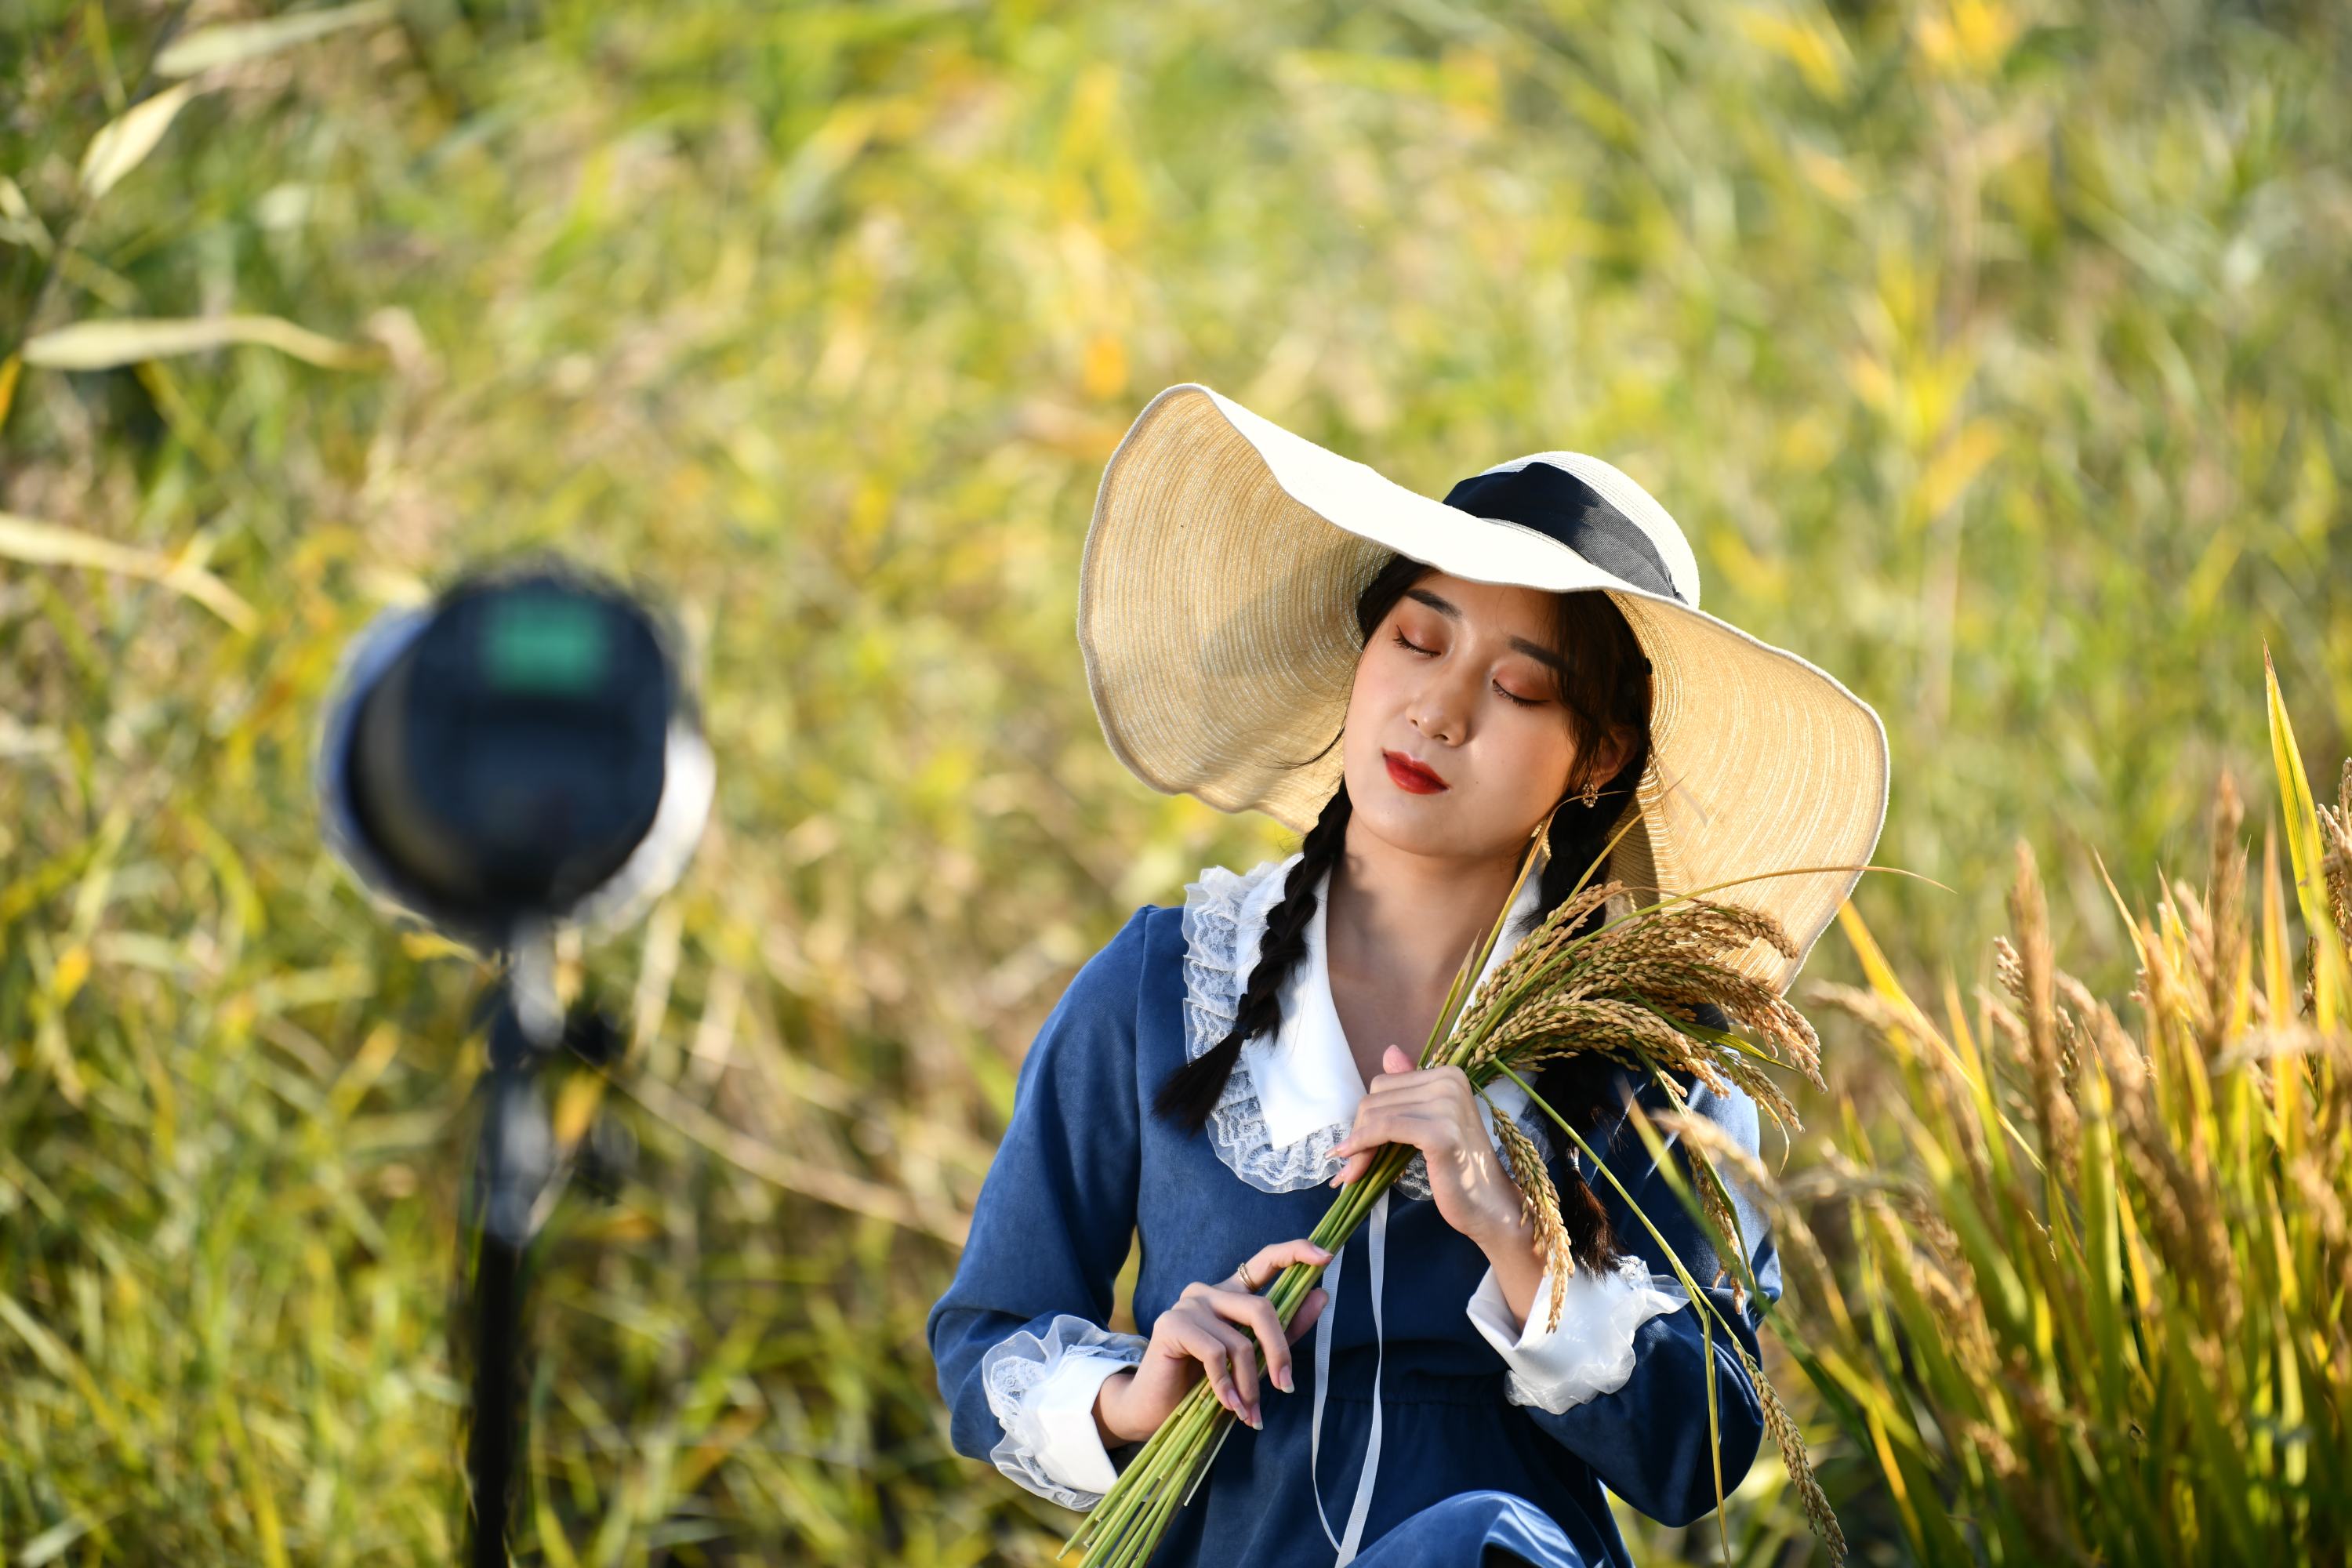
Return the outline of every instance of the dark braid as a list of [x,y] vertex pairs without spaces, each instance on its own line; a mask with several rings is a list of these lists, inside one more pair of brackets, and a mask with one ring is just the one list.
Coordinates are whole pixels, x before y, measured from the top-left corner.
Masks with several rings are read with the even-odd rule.
[[[1561,595],[1561,641],[1583,643],[1608,712],[1586,717],[1595,731],[1620,715],[1637,715],[1640,722],[1627,726],[1634,745],[1612,776],[1600,784],[1594,805],[1582,803],[1583,783],[1572,784],[1547,837],[1548,859],[1539,879],[1538,910],[1528,929],[1584,886],[1607,881],[1612,868],[1602,857],[1649,761],[1650,665],[1615,606],[1600,595]],[[1593,1053],[1574,1053],[1545,1062],[1533,1079],[1535,1092],[1591,1142],[1610,1117],[1620,1112],[1632,1089],[1615,1062]],[[1561,1152],[1570,1174],[1559,1184],[1562,1219],[1574,1255],[1580,1265],[1606,1271],[1620,1253],[1608,1210],[1579,1166],[1580,1156],[1571,1144]],[[1571,935],[1588,935],[1610,918],[1604,909],[1594,909],[1579,921]],[[1596,611],[1580,629],[1570,619],[1579,610]],[[1649,889],[1632,889],[1636,904],[1646,900]]]
[[1280,1024],[1279,989],[1306,949],[1306,932],[1318,906],[1317,888],[1323,875],[1339,862],[1352,806],[1343,781],[1302,842],[1301,856],[1286,876],[1283,897],[1271,911],[1233,1027],[1219,1044],[1171,1074],[1154,1098],[1155,1112],[1197,1132],[1205,1124],[1247,1039],[1262,1035],[1271,1038]]

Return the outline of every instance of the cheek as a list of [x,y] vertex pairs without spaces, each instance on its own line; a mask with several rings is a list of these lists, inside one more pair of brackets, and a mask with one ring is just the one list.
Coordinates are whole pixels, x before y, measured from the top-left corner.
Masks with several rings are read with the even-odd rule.
[[1493,776],[1514,795],[1547,801],[1555,798],[1568,779],[1574,755],[1572,743],[1556,712],[1549,710],[1538,712],[1516,711],[1490,730],[1497,742]]
[[1374,721],[1390,697],[1390,679],[1374,655],[1369,652],[1358,662],[1351,688],[1348,716],[1351,731],[1363,726],[1357,722],[1360,720],[1368,724]]

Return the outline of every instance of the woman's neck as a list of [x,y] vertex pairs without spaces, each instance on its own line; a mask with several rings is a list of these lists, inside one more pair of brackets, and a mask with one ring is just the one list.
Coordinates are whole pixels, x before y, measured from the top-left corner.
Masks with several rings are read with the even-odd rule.
[[1330,882],[1325,916],[1327,956],[1332,973],[1377,977],[1381,990],[1443,997],[1465,957],[1491,927],[1518,870],[1517,855],[1477,860],[1422,856],[1402,850],[1350,825]]

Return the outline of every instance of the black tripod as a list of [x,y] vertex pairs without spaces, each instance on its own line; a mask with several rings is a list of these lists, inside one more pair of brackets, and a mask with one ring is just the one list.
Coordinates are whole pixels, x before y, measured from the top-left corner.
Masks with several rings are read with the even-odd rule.
[[477,1092],[482,1102],[478,1144],[466,1207],[472,1369],[471,1426],[467,1443],[469,1560],[476,1568],[505,1568],[509,1561],[508,1534],[524,1435],[526,1261],[530,1245],[563,1187],[554,1161],[553,1134],[537,1078],[547,1058],[562,1045],[593,1068],[606,1067],[620,1052],[621,1035],[601,1013],[583,1007],[565,1019],[557,1011],[549,963],[526,949],[496,988],[488,1043],[488,1069]]
[[[480,1139],[467,1186],[458,1270],[473,1362],[467,1520],[473,1563],[503,1566],[524,1431],[525,1310],[530,1244],[569,1180],[572,1152],[557,1150],[537,1076],[561,1045],[596,1068],[618,1055],[620,1034],[590,1007],[566,1020],[554,986],[554,930],[614,929],[651,904],[682,872],[709,813],[714,769],[669,624],[616,584],[558,560],[465,576],[425,609],[397,608],[378,616],[347,650],[330,697],[316,764],[321,829],[334,852],[377,899],[474,949],[509,960],[489,995],[488,1070],[478,1085]],[[584,1169],[608,1163],[601,1138],[579,1152]]]

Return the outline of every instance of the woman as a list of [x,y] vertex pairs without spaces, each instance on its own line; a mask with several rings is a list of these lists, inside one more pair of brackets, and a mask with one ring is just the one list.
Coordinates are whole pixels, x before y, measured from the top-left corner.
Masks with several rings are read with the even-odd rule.
[[[1149,784],[1307,829],[1298,853],[1243,876],[1208,868],[1180,910],[1146,905],[1076,976],[1022,1066],[1012,1122],[981,1194],[958,1276],[929,1318],[929,1338],[958,1448],[1067,1508],[1087,1509],[1201,1376],[1242,1419],[1153,1561],[1186,1564],[1627,1563],[1601,1487],[1668,1524],[1697,1520],[1747,1471],[1761,1435],[1760,1405],[1727,1333],[1707,1337],[1653,1236],[1514,1085],[1475,1098],[1459,1070],[1412,1066],[1460,961],[1494,921],[1533,828],[1565,801],[1488,973],[1637,816],[1603,869],[1650,897],[1783,868],[1865,863],[1884,820],[1887,752],[1876,714],[1827,675],[1698,611],[1696,561],[1670,516],[1625,476],[1590,457],[1555,452],[1497,466],[1432,503],[1199,387],[1177,386],[1145,409],[1107,469],[1087,548],[1078,626],[1098,714],[1115,752]],[[1628,1100],[1663,1107],[1622,1068],[1577,1058],[1553,1064],[1537,1090],[1580,1128],[1699,1282],[1716,1279],[1717,1258],[1626,1126]],[[1494,1115],[1510,1114],[1547,1153],[1580,1259],[1556,1330],[1530,1310],[1550,1285],[1493,1138]],[[1775,876],[1728,894],[1776,915],[1799,945],[1794,962],[1758,942],[1741,963],[1783,991],[1859,873]],[[1303,1238],[1385,1142],[1413,1145],[1417,1160],[1355,1238],[1328,1259]],[[1298,1260],[1328,1268],[1286,1335],[1257,1291]],[[1754,1149],[1754,1104],[1686,1081],[1691,1108]],[[1779,1267],[1761,1214],[1735,1204],[1758,1285],[1777,1298]],[[1137,1237],[1136,1335],[1110,1331],[1113,1282]],[[1727,1281],[1715,1300],[1751,1354],[1761,1302],[1736,1302]],[[1723,1443],[1707,1452],[1709,1379]]]

